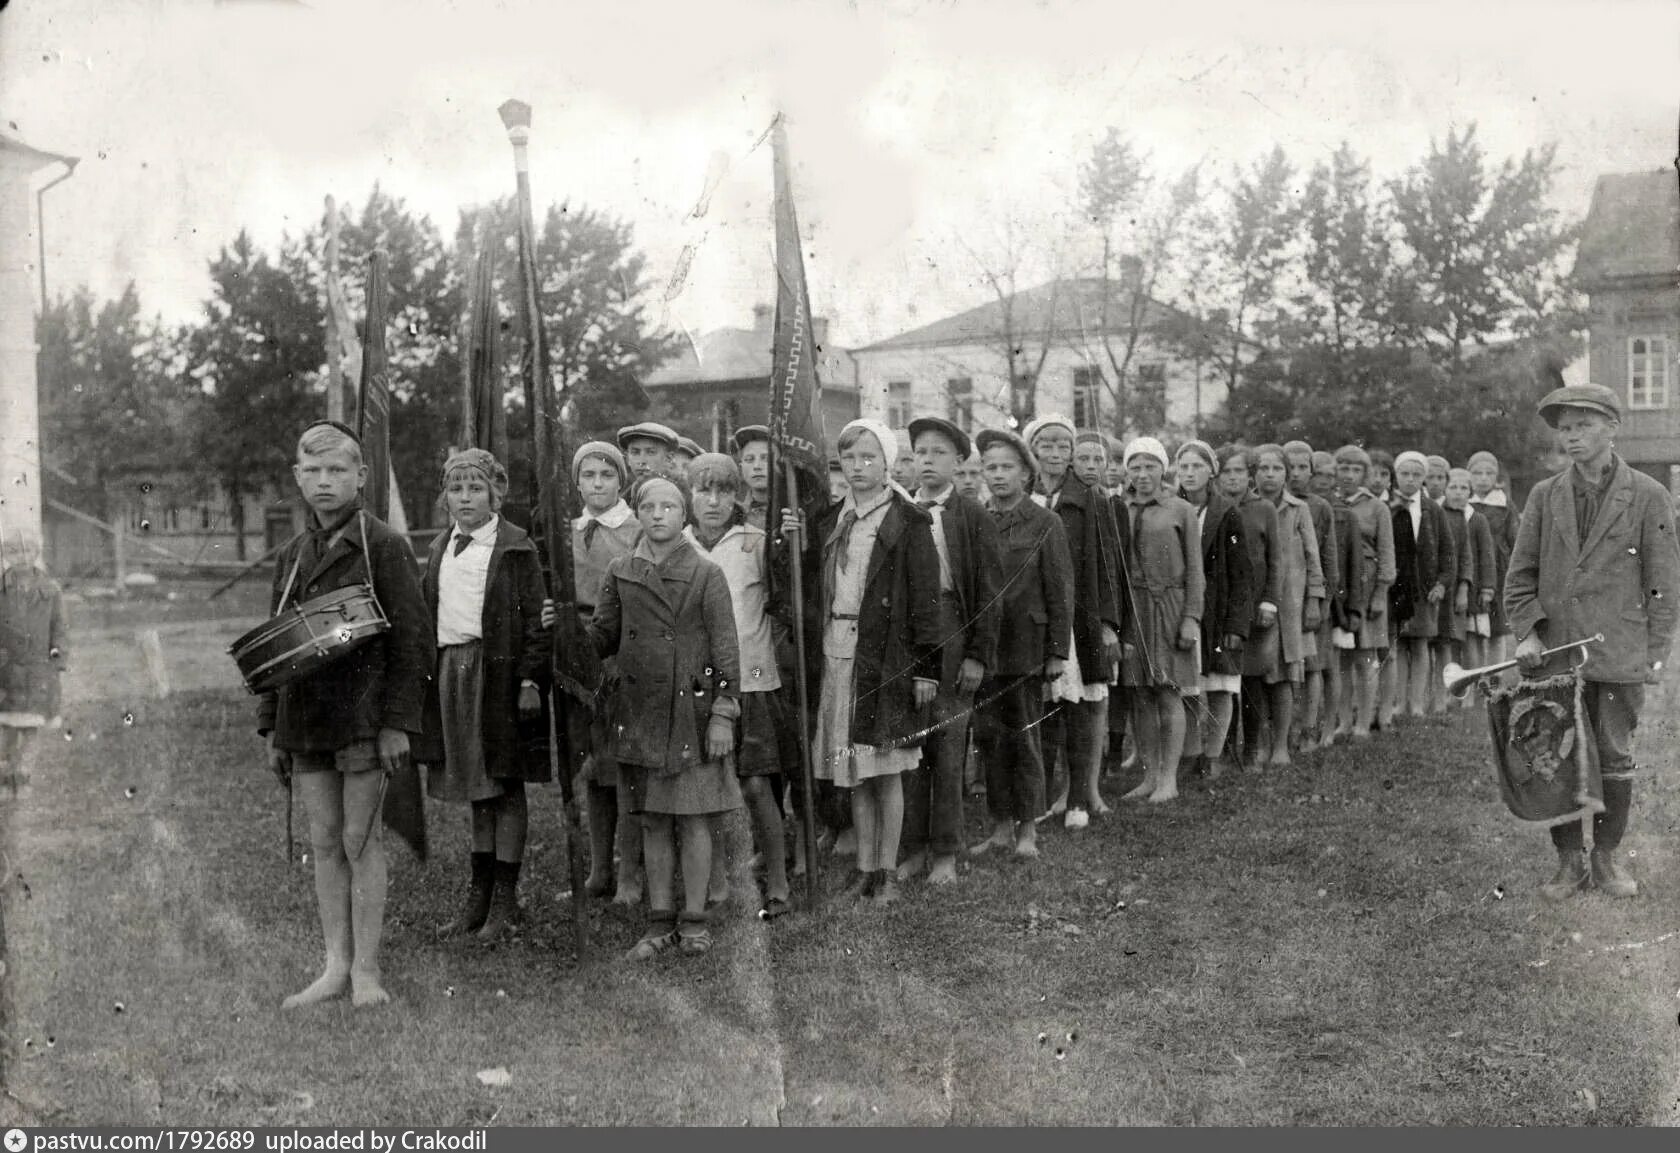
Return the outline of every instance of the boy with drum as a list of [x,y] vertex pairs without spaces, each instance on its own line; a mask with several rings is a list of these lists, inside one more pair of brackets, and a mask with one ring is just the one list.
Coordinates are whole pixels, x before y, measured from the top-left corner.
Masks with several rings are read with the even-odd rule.
[[309,509],[307,531],[280,550],[275,570],[271,613],[339,589],[370,583],[390,630],[333,662],[262,697],[258,732],[267,739],[269,768],[284,782],[299,781],[309,819],[317,899],[326,952],[325,969],[311,985],[283,1001],[285,1009],[311,1004],[350,992],[355,1006],[388,1002],[378,963],[388,872],[379,829],[385,778],[409,756],[409,735],[421,732],[423,690],[431,661],[433,640],[412,551],[405,538],[361,508],[361,491],[368,475],[358,438],[344,424],[322,421],[308,427],[299,438],[294,475]]

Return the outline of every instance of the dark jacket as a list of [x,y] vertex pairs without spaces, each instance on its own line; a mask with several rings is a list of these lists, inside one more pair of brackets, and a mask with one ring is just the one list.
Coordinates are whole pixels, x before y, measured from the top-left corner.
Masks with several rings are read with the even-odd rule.
[[[871,558],[860,608],[854,670],[853,742],[883,748],[920,746],[931,719],[929,710],[915,706],[914,678],[940,680],[938,647],[941,636],[938,557],[931,536],[931,517],[896,490],[884,512]],[[820,670],[822,663],[822,634],[833,593],[825,586],[844,501],[832,503],[817,519],[807,536],[805,580],[808,631],[807,654]]]
[[[1613,457],[1615,472],[1595,521],[1583,536],[1577,523],[1569,469],[1540,481],[1531,491],[1521,519],[1504,592],[1505,608],[1518,640],[1537,630],[1547,648],[1602,633],[1605,641],[1588,647],[1584,675],[1589,682],[1638,683],[1652,663],[1667,661],[1680,610],[1680,551],[1677,547],[1672,499],[1660,483],[1617,458]],[[1553,659],[1553,671],[1560,670],[1571,653]]]
[[1107,683],[1111,670],[1103,660],[1102,625],[1109,625],[1117,637],[1122,633],[1125,576],[1113,507],[1108,498],[1084,485],[1071,470],[1065,476],[1053,509],[1063,520],[1074,579],[1073,643],[1085,683]]
[[1201,539],[1206,590],[1201,632],[1202,671],[1214,674],[1238,675],[1242,672],[1240,652],[1226,652],[1223,639],[1230,634],[1247,640],[1255,610],[1252,564],[1246,542],[1242,515],[1229,499],[1215,491],[1209,493],[1208,505],[1202,519]]
[[1469,586],[1470,604],[1469,612],[1476,611],[1474,592],[1475,561],[1469,523],[1462,513],[1455,513],[1442,507],[1442,524],[1444,539],[1450,540],[1457,566],[1445,594],[1437,606],[1437,635],[1441,638],[1463,639],[1467,621],[1464,615],[1455,613],[1456,596],[1461,584]]
[[68,641],[61,586],[42,569],[31,568],[0,573],[0,712],[35,714],[49,720],[61,712],[60,675],[67,659]]
[[[481,623],[483,673],[481,731],[486,771],[490,776],[537,782],[550,780],[546,714],[522,723],[516,706],[522,680],[529,679],[546,688],[550,680],[550,637],[540,621],[545,592],[538,552],[529,534],[503,517],[498,524],[487,572]],[[435,677],[426,691],[422,738],[412,755],[420,764],[443,760],[441,710]],[[423,595],[431,620],[437,620],[440,565],[454,535],[452,528],[435,536],[421,581]],[[542,694],[546,711],[547,692]]]
[[944,502],[941,522],[964,627],[962,635],[946,643],[961,644],[964,658],[978,661],[989,673],[997,663],[997,641],[1001,608],[1002,559],[996,526],[989,514],[972,499],[954,491]]
[[607,708],[617,761],[657,770],[678,771],[705,763],[704,738],[712,714],[733,719],[739,717],[739,646],[730,591],[722,569],[701,557],[685,539],[658,565],[650,559],[645,537],[630,554],[610,561],[588,632],[602,657],[617,655],[618,683]]
[[1324,601],[1326,616],[1330,606],[1341,595],[1343,575],[1341,565],[1337,562],[1338,548],[1335,510],[1327,499],[1310,492],[1305,498],[1308,505],[1313,525],[1316,532],[1324,587]]
[[[1356,612],[1363,617],[1369,598],[1367,579],[1363,571],[1363,551],[1353,510],[1339,502],[1331,505],[1335,521],[1334,550],[1330,567],[1336,572],[1337,591],[1327,607],[1333,625],[1349,632],[1355,631],[1350,612]],[[1364,589],[1364,599],[1359,600]]]
[[1252,620],[1257,627],[1259,607],[1263,601],[1281,609],[1282,600],[1283,557],[1276,505],[1250,490],[1237,505],[1243,523],[1245,543],[1249,554],[1253,612]]
[[[271,617],[285,607],[367,581],[370,569],[375,596],[391,626],[389,630],[347,656],[309,676],[262,697],[259,707],[259,733],[274,732],[276,747],[290,752],[330,752],[376,736],[383,727],[418,735],[422,730],[423,695],[434,666],[435,633],[422,596],[415,560],[407,540],[373,515],[362,512],[369,556],[364,557],[362,536],[353,515],[323,554],[318,554],[315,534],[306,532],[283,547],[277,558],[271,596]],[[280,605],[288,576],[301,551],[303,559],[287,606]]]
[[1491,630],[1495,636],[1511,632],[1505,612],[1503,597],[1506,575],[1516,540],[1520,511],[1514,504],[1496,505],[1472,499],[1471,504],[1476,511],[1487,519],[1495,550],[1494,603],[1492,613]]
[[989,511],[1001,546],[1002,607],[996,667],[988,667],[988,677],[1041,676],[1046,659],[1067,659],[1073,616],[1073,576],[1065,529],[1060,518],[1028,498],[1010,512]]
[[[1421,497],[1420,527],[1415,539],[1411,575],[1411,612],[1402,612],[1398,598],[1394,600],[1395,612],[1391,619],[1405,635],[1433,635],[1437,606],[1427,604],[1432,589],[1440,587],[1449,601],[1457,584],[1459,558],[1443,511],[1425,492]],[[1409,511],[1396,492],[1391,495],[1391,513],[1394,519],[1397,567],[1401,565],[1401,535],[1411,531]],[[1406,581],[1407,570],[1400,566],[1396,587]]]

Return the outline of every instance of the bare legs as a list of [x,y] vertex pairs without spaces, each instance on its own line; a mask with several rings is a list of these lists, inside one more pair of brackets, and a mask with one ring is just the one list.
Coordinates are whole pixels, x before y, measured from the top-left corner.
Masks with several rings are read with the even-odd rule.
[[640,818],[649,907],[656,913],[673,911],[679,838],[684,891],[683,898],[684,911],[691,915],[704,915],[713,854],[711,815],[672,815],[644,813]]
[[315,857],[315,885],[326,956],[322,973],[309,987],[284,999],[283,1008],[304,1006],[342,995],[348,986],[354,1005],[363,1006],[388,1002],[389,996],[381,985],[378,957],[387,885],[387,869],[378,814],[383,774],[379,770],[344,774],[336,771],[302,773],[295,775],[310,819],[310,838]]
[[587,787],[587,819],[590,842],[590,871],[585,883],[587,892],[591,897],[604,896],[613,885],[613,850],[614,834],[618,821],[617,789],[613,786],[604,786],[591,782]]

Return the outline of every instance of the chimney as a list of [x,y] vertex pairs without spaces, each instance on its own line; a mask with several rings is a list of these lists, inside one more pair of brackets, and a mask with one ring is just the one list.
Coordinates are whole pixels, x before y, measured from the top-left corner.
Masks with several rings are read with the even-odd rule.
[[774,310],[772,306],[762,303],[753,305],[754,327],[755,332],[767,333],[771,331],[773,323]]

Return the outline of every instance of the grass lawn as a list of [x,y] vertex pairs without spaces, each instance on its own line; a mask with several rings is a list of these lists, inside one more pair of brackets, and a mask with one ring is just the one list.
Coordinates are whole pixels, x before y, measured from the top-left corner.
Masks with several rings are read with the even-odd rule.
[[[19,801],[0,801],[6,859],[5,1097],[0,1121],[201,1124],[489,1123],[1629,1124],[1674,1122],[1680,1073],[1680,890],[1676,886],[1673,685],[1647,705],[1630,859],[1647,892],[1629,903],[1589,896],[1551,908],[1535,892],[1554,864],[1547,836],[1514,823],[1497,798],[1480,715],[1416,723],[1361,750],[1337,749],[1291,770],[1192,785],[1176,805],[1125,809],[1082,833],[1046,832],[1038,863],[978,862],[946,893],[913,884],[898,907],[796,916],[765,928],[745,902],[728,913],[711,956],[634,966],[617,960],[638,926],[605,911],[594,929],[601,959],[580,975],[556,893],[566,885],[557,792],[544,791],[533,808],[533,846],[523,893],[533,921],[525,938],[495,950],[433,939],[465,885],[465,815],[433,808],[434,860],[423,868],[394,843],[386,971],[396,1006],[357,1012],[344,1003],[282,1015],[279,1000],[314,976],[320,951],[307,865],[283,862],[281,793],[260,765],[249,699],[236,690],[88,700],[40,750],[34,783]],[[502,1066],[513,1077],[504,1089],[481,1086],[475,1073]]]

